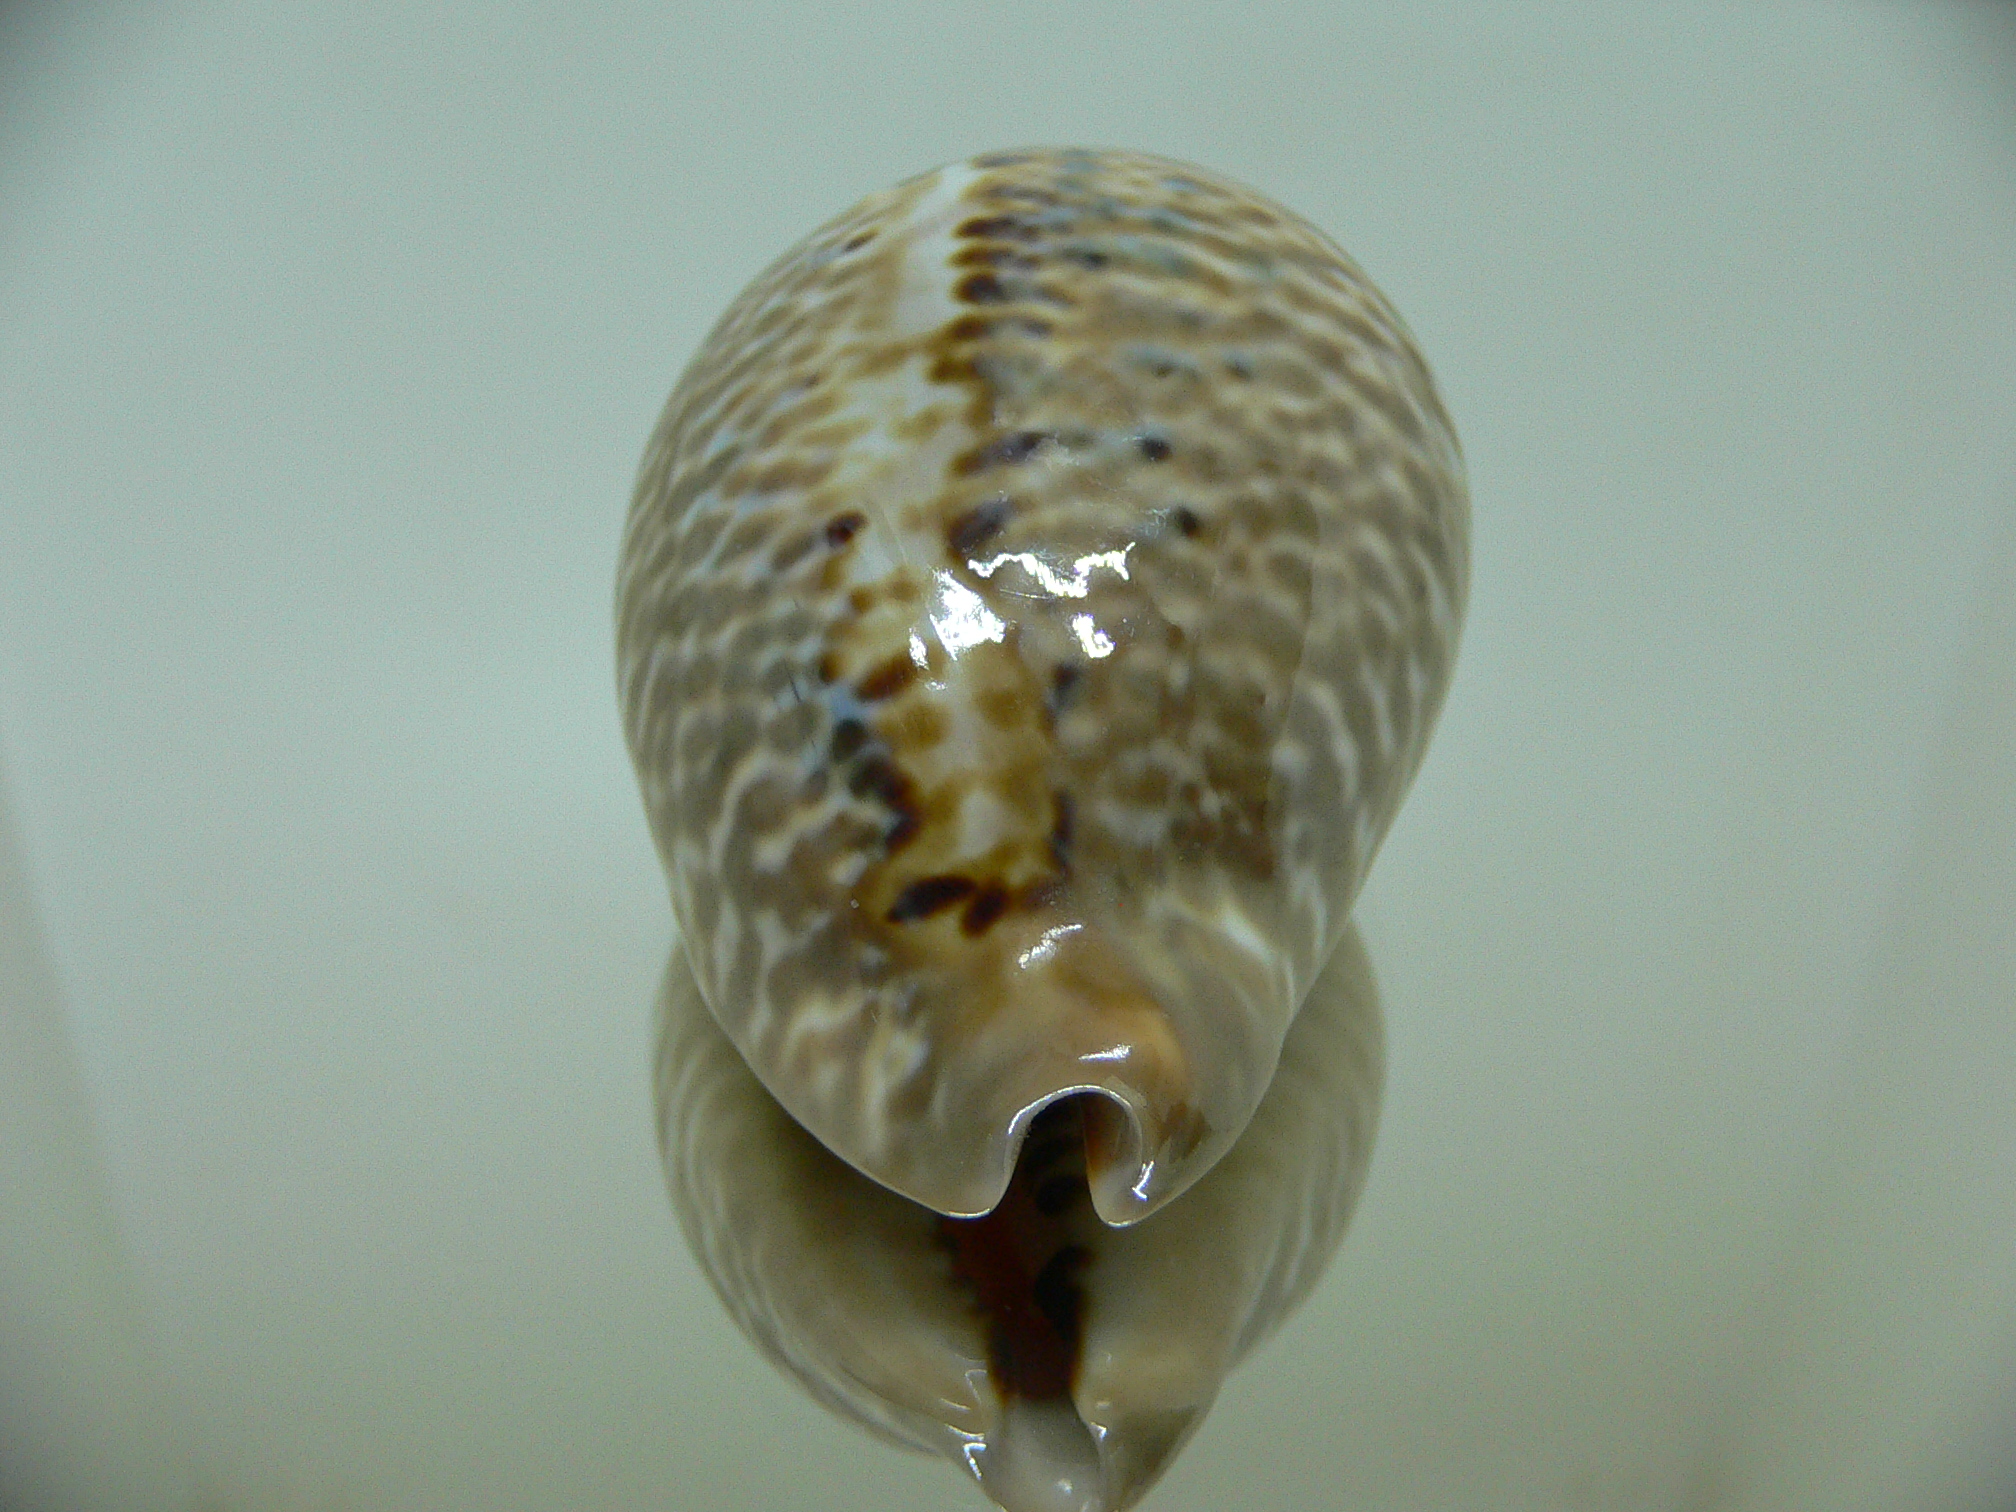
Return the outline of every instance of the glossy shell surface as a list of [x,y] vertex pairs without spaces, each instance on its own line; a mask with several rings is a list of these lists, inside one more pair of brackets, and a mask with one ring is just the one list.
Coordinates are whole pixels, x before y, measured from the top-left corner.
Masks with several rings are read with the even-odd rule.
[[1424,363],[1384,297],[1326,237],[1281,207],[1201,169],[1130,153],[1043,149],[978,157],[875,194],[806,238],[737,298],[678,384],[647,450],[625,536],[618,591],[619,680],[625,725],[698,996],[768,1092],[829,1149],[878,1182],[943,1214],[980,1215],[1002,1200],[1030,1123],[1055,1100],[1083,1091],[1087,1176],[1100,1218],[1130,1224],[1187,1188],[1230,1148],[1265,1093],[1292,1020],[1345,929],[1349,908],[1419,761],[1450,673],[1467,581],[1467,502],[1459,450]]
[[986,1219],[945,1219],[852,1171],[782,1112],[728,1043],[675,957],[661,991],[656,1081],[660,1136],[672,1200],[694,1254],[739,1326],[761,1351],[824,1404],[889,1441],[949,1458],[1007,1512],[1118,1512],[1145,1493],[1204,1419],[1227,1372],[1301,1303],[1331,1259],[1364,1181],[1375,1134],[1383,1069],[1383,1027],[1371,969],[1355,932],[1347,931],[1289,1032],[1276,1074],[1252,1121],[1230,1152],[1177,1203],[1136,1226],[1108,1228],[1091,1212],[1074,1140],[1046,1123],[1072,1111],[1068,1102],[1045,1110],[1005,1201]]

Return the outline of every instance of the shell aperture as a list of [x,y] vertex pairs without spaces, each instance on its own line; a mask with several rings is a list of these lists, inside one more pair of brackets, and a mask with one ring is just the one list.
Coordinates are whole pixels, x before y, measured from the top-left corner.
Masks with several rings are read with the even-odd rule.
[[675,1208],[695,1256],[744,1334],[817,1400],[886,1440],[951,1459],[1008,1512],[1118,1512],[1146,1492],[1204,1418],[1226,1373],[1299,1305],[1331,1260],[1364,1180],[1375,1131],[1383,1067],[1383,1029],[1372,973],[1354,929],[1346,932],[1289,1032],[1276,1075],[1244,1135],[1183,1199],[1136,1226],[1112,1228],[1096,1219],[1069,1134],[1048,1125],[1069,1119],[1071,1104],[1051,1104],[1032,1135],[1009,1196],[989,1219],[950,1220],[866,1180],[812,1138],[763,1090],[700,1000],[692,974],[676,950],[660,990],[656,1082],[660,1140]]
[[1467,582],[1467,497],[1454,434],[1404,325],[1364,275],[1317,230],[1249,190],[1190,166],[1130,153],[1046,150],[988,155],[906,181],[848,210],[787,253],[736,299],[676,387],[646,453],[625,535],[618,591],[619,682],[625,725],[698,996],[771,1097],[830,1151],[878,1183],[943,1215],[976,1217],[1002,1202],[1030,1128],[1060,1098],[1077,1106],[1091,1203],[1107,1225],[1143,1220],[1224,1158],[1261,1101],[1296,1013],[1343,935],[1352,901],[1420,759],[1450,674]]

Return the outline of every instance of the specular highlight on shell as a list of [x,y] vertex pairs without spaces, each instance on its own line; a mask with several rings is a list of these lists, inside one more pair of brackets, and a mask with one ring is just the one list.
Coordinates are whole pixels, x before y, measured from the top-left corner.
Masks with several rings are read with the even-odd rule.
[[1102,1220],[1137,1222],[1221,1159],[1261,1101],[1293,1017],[1345,927],[1350,906],[1419,761],[1451,668],[1467,580],[1467,500],[1455,435],[1403,324],[1366,277],[1321,232],[1249,190],[1191,166],[1130,153],[1046,149],[982,156],[874,194],[790,250],[734,302],[678,384],[646,452],[624,541],[618,591],[619,682],[626,730],[698,995],[771,1095],[830,1150],[876,1181],[943,1214],[984,1214],[1002,1198],[1030,1121],[1058,1097],[1084,1093],[1088,1182]]

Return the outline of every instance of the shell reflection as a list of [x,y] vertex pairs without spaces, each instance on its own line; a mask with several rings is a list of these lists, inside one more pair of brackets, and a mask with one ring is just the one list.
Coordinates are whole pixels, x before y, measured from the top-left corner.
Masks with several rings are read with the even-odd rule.
[[1374,1135],[1382,1071],[1382,1020],[1370,970],[1354,929],[1328,964],[1286,1039],[1277,1073],[1243,1137],[1177,1204],[1130,1228],[1105,1226],[1091,1210],[1073,1101],[1055,1103],[1036,1121],[1005,1200],[987,1219],[947,1219],[857,1174],[807,1133],[764,1091],[702,1004],[681,954],[675,951],[661,994],[656,1080],[661,1143],[675,1206],[692,1250],[744,1333],[818,1400],[889,1440],[953,1458],[1010,1512],[1093,1512],[1130,1505],[1157,1477],[1208,1409],[1226,1372],[1301,1302],[1332,1256],[1363,1181]]

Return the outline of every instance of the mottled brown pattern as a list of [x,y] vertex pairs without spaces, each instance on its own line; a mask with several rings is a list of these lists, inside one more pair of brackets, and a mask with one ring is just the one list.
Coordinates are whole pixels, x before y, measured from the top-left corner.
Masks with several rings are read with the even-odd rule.
[[1465,589],[1467,506],[1453,433],[1399,319],[1334,245],[1287,212],[1201,170],[1130,154],[1044,150],[975,161],[875,195],[806,240],[738,298],[674,392],[641,470],[619,585],[619,662],[627,732],[701,993],[765,1083],[807,1127],[868,1173],[945,1212],[978,1212],[1001,1195],[1021,1126],[1046,1097],[1089,1086],[1093,1197],[1109,1220],[1138,1218],[1205,1170],[1252,1113],[1293,1013],[1344,925],[1352,897],[1417,764],[1448,677]]

